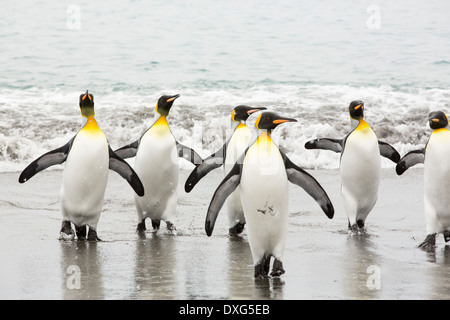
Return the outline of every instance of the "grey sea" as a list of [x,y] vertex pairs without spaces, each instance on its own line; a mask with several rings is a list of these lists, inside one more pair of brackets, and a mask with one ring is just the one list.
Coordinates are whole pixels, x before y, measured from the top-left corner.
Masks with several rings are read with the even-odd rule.
[[[302,299],[450,299],[449,247],[439,237],[435,251],[425,252],[416,247],[426,237],[423,210],[423,169],[420,165],[400,177],[395,174],[394,164],[384,159],[379,201],[367,221],[367,234],[359,237],[349,235],[340,193],[339,155],[328,151],[306,151],[304,142],[317,137],[344,137],[350,127],[348,104],[357,98],[365,102],[365,118],[380,139],[393,145],[401,155],[425,145],[431,131],[426,123],[429,111],[450,111],[450,2],[433,0],[425,1],[196,1],[3,1],[0,15],[0,297],[4,299],[238,299],[298,300]],[[58,241],[60,223],[59,190],[63,165],[49,168],[21,186],[17,181],[20,171],[35,158],[66,143],[82,127],[77,97],[87,90],[95,96],[96,118],[113,149],[137,140],[154,118],[156,101],[162,94],[180,94],[167,120],[175,137],[205,157],[220,148],[231,132],[230,115],[236,104],[263,107],[299,121],[278,127],[272,137],[290,159],[316,177],[328,193],[336,209],[335,219],[328,220],[314,201],[298,187],[290,185],[290,226],[285,256],[286,274],[279,279],[254,280],[250,250],[245,229],[238,239],[227,237],[226,212],[220,214],[213,236],[206,237],[204,221],[211,196],[223,177],[222,168],[211,173],[188,195],[182,187],[193,165],[181,159],[176,236],[163,229],[140,238],[135,232],[137,220],[131,189],[117,174],[111,172],[98,232],[104,242],[94,243]],[[256,117],[249,117],[248,125],[253,125]]]

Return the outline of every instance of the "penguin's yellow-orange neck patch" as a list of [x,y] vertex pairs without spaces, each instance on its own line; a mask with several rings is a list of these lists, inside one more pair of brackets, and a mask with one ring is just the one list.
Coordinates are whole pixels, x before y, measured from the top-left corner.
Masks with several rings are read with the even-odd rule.
[[450,130],[449,130],[446,128],[440,128],[433,130],[432,134],[436,134],[434,133],[438,134],[443,132],[447,132],[450,131]]
[[153,126],[155,127],[156,125],[156,127],[163,126],[167,126],[168,128],[168,123],[166,117],[164,116],[160,116],[158,120],[157,120]]
[[363,120],[364,119],[360,119],[359,122],[358,126],[357,126],[356,130],[364,130],[371,129],[368,123]]
[[272,140],[270,136],[270,133],[266,131],[263,131],[258,137],[256,142],[258,145],[266,143],[270,143]]
[[236,126],[236,131],[238,129],[247,128],[246,124],[245,124],[242,122],[241,121],[237,127]]
[[82,129],[85,132],[91,133],[95,133],[101,131],[94,117],[93,116],[89,116],[88,118],[87,116],[87,121],[85,125]]
[[165,116],[160,116],[158,119],[152,126],[148,131],[148,133],[155,136],[160,137],[171,134],[171,133],[167,120]]

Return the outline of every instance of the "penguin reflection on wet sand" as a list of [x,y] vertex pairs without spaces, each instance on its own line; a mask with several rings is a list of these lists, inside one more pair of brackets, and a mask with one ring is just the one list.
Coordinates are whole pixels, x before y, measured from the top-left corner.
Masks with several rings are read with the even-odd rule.
[[20,183],[26,182],[37,173],[51,166],[66,162],[63,173],[62,184],[60,195],[63,220],[59,238],[66,240],[73,240],[75,235],[71,226],[71,222],[75,225],[76,233],[78,240],[84,240],[95,241],[100,240],[97,235],[97,226],[102,209],[108,176],[108,169],[115,171],[121,175],[128,182],[139,197],[144,195],[144,188],[139,178],[133,169],[122,159],[116,155],[110,147],[104,133],[100,130],[94,117],[94,96],[87,92],[80,95],[79,104],[83,121],[83,127],[68,143],[61,147],[45,154],[35,160],[23,170],[19,178]]
[[434,111],[429,114],[428,120],[430,128],[433,130],[424,148],[411,151],[402,157],[395,168],[398,175],[402,175],[407,169],[419,163],[424,163],[424,207],[426,222],[426,238],[418,247],[428,250],[435,247],[437,234],[443,233],[445,242],[450,241],[450,131],[447,127],[449,123],[447,115],[441,111]]
[[390,145],[384,142],[378,140],[376,135],[369,125],[364,119],[364,105],[363,101],[352,101],[349,106],[349,112],[352,123],[352,130],[342,139],[322,138],[309,141],[305,144],[305,149],[317,149],[330,150],[341,154],[340,161],[341,191],[344,207],[347,213],[349,230],[358,233],[364,230],[365,220],[375,205],[378,197],[378,191],[381,174],[381,159],[380,155],[387,158],[396,163],[400,160],[400,154]]
[[[237,124],[231,136],[225,144],[217,151],[205,159],[200,165],[193,169],[186,181],[185,186],[185,190],[188,194],[199,181],[211,171],[224,165],[224,174],[227,175],[234,165],[238,158],[245,150],[249,145],[252,134],[250,128],[246,125],[246,121],[252,113],[267,109],[264,107],[258,108],[243,105],[239,105],[233,109],[231,116],[232,121]],[[240,196],[240,188],[239,187],[227,198],[227,203],[229,226],[229,231],[230,235],[234,235],[239,234],[243,231],[245,223],[245,219]]]
[[208,236],[212,234],[217,217],[227,197],[240,185],[240,194],[247,224],[247,233],[254,264],[254,278],[263,278],[268,276],[271,257],[274,257],[271,276],[276,277],[281,276],[285,271],[283,267],[283,256],[288,229],[288,181],[302,187],[320,206],[330,220],[334,214],[334,208],[327,194],[317,181],[308,173],[294,164],[289,159],[274,143],[271,138],[271,132],[280,124],[287,122],[296,122],[295,119],[282,117],[272,112],[264,112],[256,119],[255,127],[260,130],[257,140],[247,148],[237,161],[231,170],[216,189],[208,209],[205,224],[205,229]]
[[167,117],[174,102],[179,96],[178,94],[172,96],[164,95],[159,98],[156,105],[156,121],[144,133],[139,139],[132,143],[116,150],[116,154],[125,159],[135,157],[134,168],[141,179],[147,192],[144,197],[139,197],[135,196],[135,201],[138,217],[137,233],[142,233],[146,231],[145,219],[150,217],[154,231],[159,229],[161,220],[165,221],[168,231],[176,231],[174,220],[176,212],[179,171],[178,157],[182,157],[196,165],[200,164],[203,160],[194,150],[178,142],[173,135],[170,129],[167,121]]

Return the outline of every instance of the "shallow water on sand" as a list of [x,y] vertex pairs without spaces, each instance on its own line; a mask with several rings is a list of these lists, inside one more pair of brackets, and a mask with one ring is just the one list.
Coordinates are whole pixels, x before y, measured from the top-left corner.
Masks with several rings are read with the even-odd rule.
[[203,179],[189,195],[181,188],[189,172],[181,170],[177,222],[177,234],[170,234],[162,223],[162,229],[156,233],[148,230],[143,238],[135,233],[136,217],[131,189],[116,173],[110,174],[103,213],[97,230],[103,242],[59,241],[60,216],[59,209],[59,189],[61,181],[61,171],[55,170],[44,171],[23,185],[17,183],[18,173],[5,173],[0,175],[0,262],[0,298],[9,299],[223,299],[450,299],[450,246],[445,245],[442,237],[438,237],[436,249],[429,253],[416,248],[426,235],[423,214],[423,169],[411,169],[399,178],[392,169],[384,169],[378,203],[366,222],[367,230],[365,235],[351,236],[346,232],[347,223],[339,193],[340,183],[338,170],[317,170],[311,172],[327,191],[335,207],[336,213],[333,220],[327,219],[318,206],[305,192],[294,185],[290,186],[290,224],[284,260],[285,273],[281,278],[258,280],[253,279],[253,267],[246,231],[239,237],[227,237],[226,208],[219,214],[213,236],[207,237],[204,231],[204,221],[209,200],[222,177],[222,170],[216,170]]

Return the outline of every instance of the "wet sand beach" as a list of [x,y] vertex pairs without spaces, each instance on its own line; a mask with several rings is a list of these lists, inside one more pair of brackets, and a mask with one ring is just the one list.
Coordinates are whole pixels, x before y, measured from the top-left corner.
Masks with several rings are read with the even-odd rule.
[[428,253],[416,247],[426,237],[423,210],[423,168],[413,168],[400,177],[396,175],[394,169],[383,169],[378,202],[366,221],[367,234],[356,236],[348,234],[346,217],[340,196],[340,179],[338,170],[308,170],[322,185],[329,195],[335,207],[335,217],[330,221],[314,201],[300,187],[290,184],[290,205],[289,232],[284,259],[285,274],[280,277],[261,280],[254,280],[252,261],[246,231],[239,237],[229,237],[225,206],[219,215],[213,235],[207,238],[204,229],[205,216],[210,199],[222,177],[222,170],[215,170],[207,176],[187,195],[182,187],[189,171],[181,170],[179,184],[179,195],[176,224],[177,235],[169,233],[162,221],[160,231],[155,233],[148,228],[144,237],[134,233],[137,224],[132,189],[117,174],[110,171],[103,212],[98,227],[98,234],[103,242],[69,241],[58,241],[61,218],[59,206],[61,170],[45,170],[21,186],[17,181],[19,173],[0,173],[0,299],[151,299],[174,300],[237,299],[271,299],[286,300],[309,299],[450,299],[450,246],[444,244],[443,236],[438,236],[436,249]]

